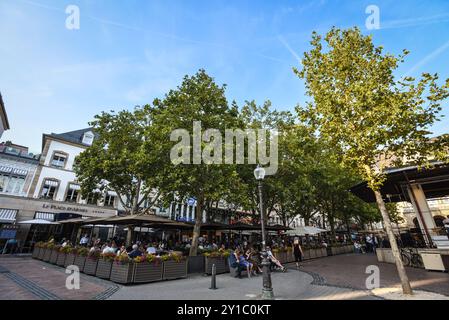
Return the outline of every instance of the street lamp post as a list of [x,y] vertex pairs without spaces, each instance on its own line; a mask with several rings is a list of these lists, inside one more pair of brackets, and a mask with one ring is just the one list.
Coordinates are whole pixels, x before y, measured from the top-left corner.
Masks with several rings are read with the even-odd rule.
[[258,183],[258,188],[260,204],[261,229],[262,235],[262,260],[263,280],[262,299],[273,299],[274,295],[272,286],[270,270],[270,262],[268,258],[268,254],[266,250],[266,244],[265,223],[263,206],[262,191],[262,181],[265,176],[265,171],[262,167],[258,166],[254,171],[254,175]]

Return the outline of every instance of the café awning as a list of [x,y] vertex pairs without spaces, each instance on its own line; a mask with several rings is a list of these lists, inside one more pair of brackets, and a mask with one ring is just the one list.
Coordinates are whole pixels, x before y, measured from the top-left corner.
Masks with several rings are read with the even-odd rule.
[[23,224],[40,225],[57,225],[60,223],[41,219],[34,219],[32,220],[21,221],[17,223],[19,224]]
[[289,235],[293,236],[298,235],[298,236],[303,235],[317,235],[317,234],[326,232],[329,230],[321,229],[316,227],[310,226],[300,226],[286,232]]
[[[390,168],[385,170],[386,178],[380,190],[385,202],[399,202],[406,201],[410,202],[409,196],[407,190],[408,183],[414,184],[419,183],[428,199],[449,196],[449,164],[437,163],[430,168],[426,169],[420,169],[415,166],[400,168]],[[362,182],[352,187],[349,191],[366,202],[371,203],[376,202],[374,193],[368,186],[367,182]]]
[[117,225],[148,225],[158,223],[172,223],[173,221],[166,218],[159,217],[155,215],[145,215],[141,214],[139,215],[116,216],[111,218],[103,220],[103,222],[104,222]]
[[16,217],[18,210],[12,209],[0,209],[0,223],[13,223],[16,221]]

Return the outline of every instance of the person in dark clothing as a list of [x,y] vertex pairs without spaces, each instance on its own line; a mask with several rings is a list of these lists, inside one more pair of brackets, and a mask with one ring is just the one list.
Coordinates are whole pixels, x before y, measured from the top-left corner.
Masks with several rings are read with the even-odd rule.
[[237,268],[237,273],[236,277],[241,278],[241,274],[243,269],[243,267],[239,262],[239,258],[236,252],[234,250],[229,257],[229,262],[231,267],[233,268]]
[[137,257],[142,256],[142,252],[141,252],[136,244],[132,247],[133,250],[128,254],[129,258],[133,259]]
[[297,268],[299,269],[300,265],[300,263],[302,260],[303,252],[301,247],[299,243],[299,240],[295,240],[294,244],[293,245],[293,251]]

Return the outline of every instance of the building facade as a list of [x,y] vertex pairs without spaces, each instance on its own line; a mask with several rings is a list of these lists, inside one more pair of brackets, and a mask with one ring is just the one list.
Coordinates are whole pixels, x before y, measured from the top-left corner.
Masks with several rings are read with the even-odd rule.
[[10,129],[10,128],[6,111],[2,97],[0,92],[0,139],[5,131]]

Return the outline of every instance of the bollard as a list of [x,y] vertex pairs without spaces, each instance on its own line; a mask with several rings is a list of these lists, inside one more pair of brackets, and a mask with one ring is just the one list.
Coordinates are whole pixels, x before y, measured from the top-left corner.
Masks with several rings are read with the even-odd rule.
[[216,267],[214,263],[212,266],[211,286],[210,289],[214,290],[217,289],[216,286]]

